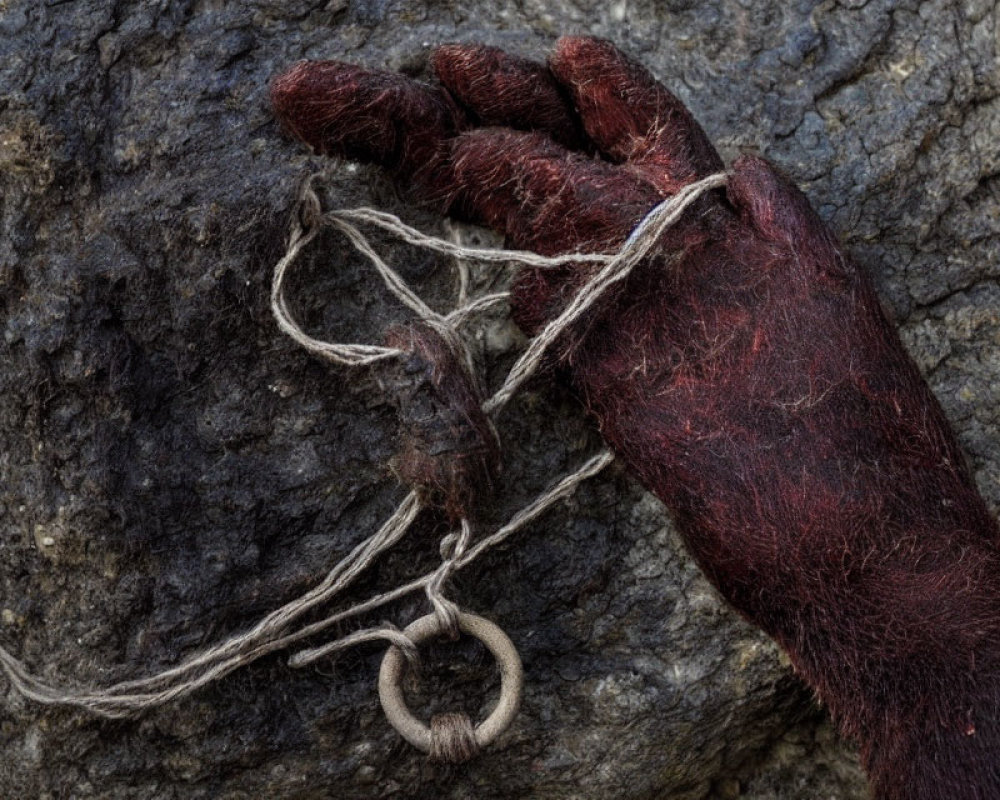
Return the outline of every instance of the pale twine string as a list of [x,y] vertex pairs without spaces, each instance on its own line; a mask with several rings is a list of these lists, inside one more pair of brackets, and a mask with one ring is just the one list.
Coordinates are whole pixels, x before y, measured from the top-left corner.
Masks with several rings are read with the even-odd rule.
[[121,717],[161,704],[209,683],[277,648],[273,644],[293,621],[312,608],[327,601],[347,587],[376,557],[399,540],[419,513],[420,505],[416,492],[411,492],[377,533],[357,546],[351,553],[335,566],[321,583],[301,597],[270,613],[251,630],[190,658],[179,665],[147,678],[122,682],[95,692],[69,691],[52,686],[29,674],[18,660],[0,647],[0,662],[14,686],[26,696],[43,703],[78,706],[104,716]]
[[449,534],[442,539],[439,548],[442,561],[426,586],[426,594],[435,612],[442,623],[442,629],[453,638],[458,638],[458,606],[443,596],[444,587],[454,570],[456,562],[465,552],[471,539],[471,526],[468,520],[462,518],[459,534]]
[[[616,254],[575,253],[549,257],[526,251],[464,247],[440,238],[431,237],[407,225],[393,215],[368,208],[333,210],[322,215],[323,222],[344,232],[359,251],[368,257],[391,292],[426,322],[448,325],[450,321],[425,305],[375,251],[351,221],[365,222],[377,226],[410,244],[459,259],[499,263],[516,263],[535,268],[552,268],[575,264],[594,263],[602,267],[581,289],[566,308],[535,337],[509,373],[502,386],[482,407],[489,413],[500,410],[540,365],[548,348],[612,286],[624,279],[649,251],[664,232],[677,221],[686,209],[707,191],[724,186],[727,180],[726,173],[717,173],[688,185],[652,209],[635,229]],[[296,227],[289,250],[276,269],[272,292],[272,310],[282,330],[311,352],[339,363],[362,364],[403,354],[399,350],[369,345],[330,344],[310,337],[302,330],[288,309],[283,293],[283,285],[288,266],[319,229],[314,227],[304,237]],[[304,189],[304,201],[310,209],[319,202],[308,183]],[[470,307],[464,306],[451,314],[468,315]]]
[[[471,279],[469,261],[457,256],[454,260],[458,279],[457,296],[457,307],[461,308],[469,302],[469,290]],[[445,218],[444,227],[448,241],[460,246],[462,238],[460,230],[452,220]]]
[[[485,551],[501,543],[513,534],[543,514],[554,504],[568,497],[579,484],[598,474],[615,459],[610,452],[605,451],[588,460],[584,465],[552,486],[528,505],[513,515],[507,523],[492,534],[484,538],[462,556],[456,559],[453,572],[463,569],[474,561]],[[424,589],[435,573],[431,573],[343,611],[338,612],[273,642],[276,647],[284,647],[322,631],[353,616],[364,614],[413,592]],[[324,648],[316,648],[312,653],[319,653]],[[290,662],[293,666],[297,665],[294,656]]]
[[[0,665],[17,691],[40,703],[76,706],[106,717],[126,717],[187,694],[268,653],[281,649],[349,618],[360,615],[422,588],[437,612],[453,631],[457,605],[443,597],[443,588],[449,577],[573,492],[578,484],[603,470],[614,458],[606,451],[594,457],[515,514],[508,523],[470,549],[471,525],[462,519],[461,531],[442,540],[442,563],[434,572],[291,632],[286,629],[303,614],[339,594],[381,554],[400,539],[422,509],[416,492],[410,492],[378,532],[357,546],[312,590],[266,616],[253,628],[151,677],[121,682],[98,691],[72,691],[53,686],[32,675],[19,660],[0,647]],[[420,233],[390,215],[369,209],[343,210],[320,215],[319,199],[307,181],[299,210],[302,221],[294,225],[285,256],[276,265],[271,294],[272,310],[280,328],[306,350],[341,364],[364,365],[403,354],[398,349],[359,344],[332,344],[308,336],[294,320],[282,291],[288,269],[325,223],[338,228],[371,261],[391,292],[426,322],[442,332],[469,359],[455,329],[473,315],[506,299],[506,293],[495,293],[464,303],[467,276],[461,280],[461,306],[443,317],[425,304],[372,248],[350,219],[377,225],[412,244],[457,258],[489,262],[514,262],[541,268],[587,263],[603,265],[556,320],[548,325],[516,363],[499,391],[483,405],[492,414],[502,408],[522,383],[536,370],[549,346],[611,286],[623,279],[648,252],[657,239],[699,195],[725,184],[725,175],[718,174],[691,185],[650,211],[616,255],[572,254],[548,258],[527,252],[468,248]],[[388,625],[353,632],[334,641],[292,656],[289,663],[298,667],[361,642],[383,639],[399,646],[410,661],[417,659],[416,648],[394,627]]]
[[[291,633],[281,633],[292,622],[310,609],[329,600],[344,589],[381,553],[398,541],[420,510],[415,491],[411,492],[377,534],[359,545],[329,573],[326,579],[311,591],[271,613],[249,631],[192,657],[179,665],[147,678],[122,682],[94,692],[67,690],[47,683],[28,672],[21,662],[4,649],[0,648],[0,663],[12,684],[20,693],[40,703],[76,706],[102,716],[114,718],[127,717],[185,695],[269,653],[279,650],[346,620],[361,615],[416,591],[425,590],[439,574],[440,568],[406,584],[333,614]],[[592,458],[578,470],[560,481],[513,516],[509,522],[462,555],[453,554],[452,573],[466,567],[488,549],[497,545],[571,493],[578,484],[595,475],[613,461],[612,454],[605,452]],[[365,641],[383,639],[402,645],[408,660],[416,658],[414,647],[394,628],[383,626],[358,631],[322,646],[293,655],[289,662],[292,667],[303,666],[327,655]]]

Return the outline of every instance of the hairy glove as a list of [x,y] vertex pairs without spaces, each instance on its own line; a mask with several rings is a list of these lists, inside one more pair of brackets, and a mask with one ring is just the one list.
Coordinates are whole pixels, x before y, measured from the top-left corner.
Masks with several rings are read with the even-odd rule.
[[[984,504],[943,413],[886,318],[869,278],[842,249],[800,191],[763,159],[742,155],[731,167],[727,187],[704,196],[661,237],[654,251],[569,337],[560,352],[569,378],[615,453],[668,506],[698,564],[732,605],[779,642],[849,736],[858,740],[876,797],[885,800],[1000,798],[1000,530]],[[510,245],[544,254],[616,250],[649,209],[683,186],[722,169],[719,156],[687,109],[657,81],[604,40],[560,38],[546,67],[482,46],[451,45],[433,55],[440,88],[334,61],[301,63],[274,81],[273,106],[286,128],[321,152],[379,163],[447,213],[503,231]],[[560,311],[593,270],[583,267],[524,271],[516,279],[512,306],[517,322],[531,334]]]

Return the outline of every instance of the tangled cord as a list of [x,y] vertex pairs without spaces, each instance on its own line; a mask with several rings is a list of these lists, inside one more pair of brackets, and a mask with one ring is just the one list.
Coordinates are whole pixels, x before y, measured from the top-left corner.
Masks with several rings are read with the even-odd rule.
[[[688,186],[650,212],[616,254],[577,253],[548,258],[524,251],[470,248],[420,233],[389,214],[366,208],[323,212],[311,179],[304,182],[286,253],[275,267],[270,303],[279,328],[306,350],[341,365],[358,366],[413,355],[405,347],[329,343],[308,336],[294,320],[283,291],[290,266],[325,226],[339,230],[369,259],[391,293],[416,314],[468,370],[473,366],[460,329],[478,314],[507,299],[507,293],[496,293],[469,300],[463,262],[517,263],[538,268],[590,263],[599,268],[563,312],[543,329],[516,362],[500,388],[475,410],[493,419],[536,370],[552,344],[614,284],[624,279],[660,236],[703,193],[726,184],[726,174],[716,174]],[[0,666],[19,693],[40,703],[75,706],[108,718],[129,717],[187,694],[267,654],[285,648],[413,592],[424,591],[433,610],[420,629],[422,637],[465,630],[479,636],[474,620],[443,594],[449,578],[572,493],[578,485],[608,466],[614,458],[607,450],[595,456],[515,513],[505,525],[472,544],[473,523],[463,514],[456,529],[440,541],[441,565],[426,575],[292,630],[293,624],[315,608],[329,603],[406,533],[428,501],[425,487],[415,485],[377,532],[359,544],[311,590],[265,616],[254,627],[154,675],[91,691],[63,689],[39,679],[8,651],[0,646]],[[459,307],[444,315],[432,310],[372,248],[356,223],[376,226],[412,245],[455,258],[460,264]],[[478,729],[459,719],[434,720],[425,748],[450,761],[465,760],[505,728],[516,709],[516,702],[502,700],[499,708]],[[289,665],[297,668],[366,641],[385,640],[391,644],[390,655],[414,666],[418,661],[417,646],[408,634],[388,624],[356,631],[316,647],[301,650],[290,656]],[[483,633],[483,640],[499,659],[504,685],[520,678],[520,665],[493,633]],[[414,737],[425,739],[422,729]]]

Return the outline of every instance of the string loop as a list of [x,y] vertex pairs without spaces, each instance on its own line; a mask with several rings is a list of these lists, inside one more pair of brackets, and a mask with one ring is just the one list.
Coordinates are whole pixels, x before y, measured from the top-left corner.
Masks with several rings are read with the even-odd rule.
[[[441,564],[430,573],[294,629],[303,616],[341,595],[380,555],[400,541],[427,503],[419,488],[410,491],[378,531],[355,547],[310,591],[265,616],[254,627],[154,675],[91,691],[59,688],[40,679],[0,646],[0,666],[17,692],[41,703],[75,706],[105,717],[128,717],[183,696],[271,652],[287,648],[347,620],[366,614],[410,593],[423,590],[434,612],[400,631],[390,624],[358,630],[318,647],[302,650],[290,657],[289,666],[300,667],[362,642],[382,640],[391,642],[380,671],[379,691],[389,719],[411,743],[448,761],[464,760],[495,739],[512,720],[520,703],[522,675],[520,660],[512,643],[494,624],[464,612],[443,593],[452,575],[532,521],[614,461],[605,450],[556,483],[511,517],[507,523],[472,545],[472,526],[466,513],[458,514],[459,529],[440,541]],[[311,178],[303,183],[284,257],[276,264],[271,289],[271,308],[279,328],[310,353],[342,365],[361,366],[408,356],[406,347],[324,342],[307,334],[296,321],[285,296],[285,284],[292,265],[324,227],[335,227],[371,262],[391,293],[413,312],[422,323],[438,333],[471,371],[472,361],[460,330],[479,314],[508,299],[504,292],[468,299],[468,275],[460,271],[458,307],[443,315],[430,308],[374,250],[356,224],[372,224],[415,246],[463,260],[491,263],[515,263],[535,268],[590,264],[600,267],[561,314],[548,324],[517,361],[500,388],[480,405],[481,412],[494,417],[537,368],[552,344],[612,286],[624,279],[670,225],[702,194],[725,184],[726,174],[715,174],[689,186],[652,210],[615,254],[574,253],[550,258],[522,251],[470,248],[423,234],[386,213],[364,208],[323,212]],[[477,727],[451,714],[429,727],[416,721],[406,708],[398,682],[405,665],[414,671],[418,664],[418,645],[427,638],[460,631],[479,638],[493,652],[501,671],[501,700],[490,716]]]

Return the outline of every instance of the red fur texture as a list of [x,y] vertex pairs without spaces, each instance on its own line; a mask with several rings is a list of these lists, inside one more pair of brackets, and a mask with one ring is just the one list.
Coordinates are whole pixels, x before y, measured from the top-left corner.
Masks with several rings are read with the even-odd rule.
[[401,482],[416,489],[425,503],[443,508],[453,522],[475,517],[475,508],[491,494],[500,460],[499,443],[493,426],[481,407],[485,398],[476,380],[444,337],[427,323],[415,323],[408,326],[391,328],[387,335],[387,344],[407,353],[395,377],[392,395],[398,398],[401,433],[399,449],[390,465]]
[[[745,156],[734,162],[728,187],[702,199],[658,244],[656,251],[575,333],[561,355],[569,376],[614,452],[669,507],[699,565],[734,607],[780,642],[846,733],[858,742],[878,800],[984,800],[1000,798],[1000,530],[983,503],[943,413],[886,319],[868,277],[840,247],[801,193],[763,159]],[[721,169],[721,160],[688,110],[645,71],[604,41],[570,36],[559,40],[547,66],[531,66],[491,48],[455,45],[439,50],[433,61],[442,89],[333,62],[300,65],[274,82],[273,107],[288,129],[319,150],[379,162],[453,212],[504,231],[510,244],[547,254],[616,248],[652,205],[687,183]],[[522,272],[515,285],[514,314],[529,334],[553,316],[587,277],[584,269]],[[434,169],[413,168],[417,156]],[[524,103],[528,90],[541,100]]]

